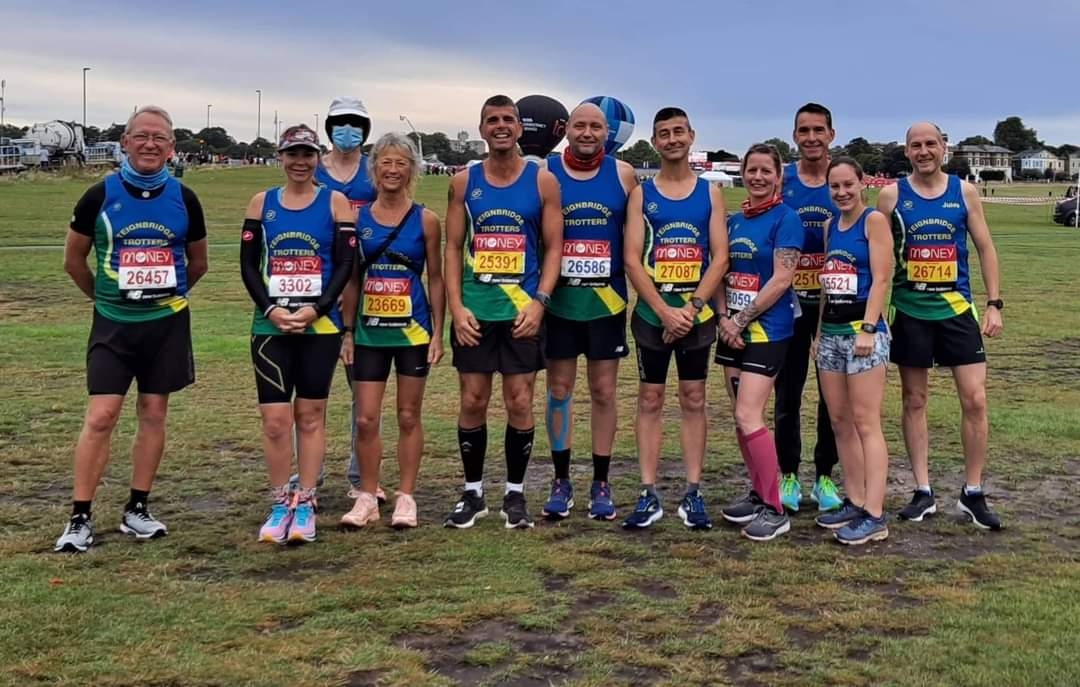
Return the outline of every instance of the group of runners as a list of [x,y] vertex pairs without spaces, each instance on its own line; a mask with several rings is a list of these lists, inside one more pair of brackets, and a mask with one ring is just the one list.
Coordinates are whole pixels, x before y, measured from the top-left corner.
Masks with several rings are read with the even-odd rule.
[[[539,161],[523,159],[516,144],[524,131],[514,100],[500,94],[483,102],[479,128],[489,156],[451,178],[444,230],[436,213],[413,200],[422,162],[410,138],[391,132],[371,142],[371,118],[359,98],[337,97],[324,120],[333,151],[322,157],[318,132],[299,124],[284,131],[278,147],[285,182],[252,197],[241,228],[240,275],[254,305],[250,344],[272,505],[257,538],[278,544],[316,539],[317,497],[325,475],[327,397],[339,358],[353,392],[349,478],[353,507],[339,519],[341,527],[364,528],[380,520],[381,415],[388,375],[396,371],[399,478],[391,525],[417,527],[416,482],[424,446],[421,411],[428,371],[443,358],[445,312],[450,312],[449,340],[461,387],[457,437],[465,482],[460,497],[442,523],[467,529],[489,513],[484,481],[493,376],[499,373],[506,415],[503,436],[506,476],[500,512],[508,529],[533,527],[524,484],[536,432],[533,404],[537,371],[547,368],[546,426],[554,471],[542,517],[565,519],[576,505],[571,465],[573,395],[579,357],[585,356],[590,404],[592,467],[587,506],[589,518],[610,521],[619,517],[608,475],[617,423],[616,387],[620,360],[631,352],[627,339],[628,281],[638,296],[629,318],[639,377],[635,429],[641,481],[638,499],[621,523],[627,529],[647,528],[662,518],[664,496],[657,489],[668,371],[675,360],[685,486],[676,511],[688,529],[713,527],[701,486],[707,442],[706,384],[711,356],[721,369],[751,490],[720,511],[750,539],[765,542],[790,530],[789,514],[802,507],[800,405],[811,359],[816,364],[819,395],[812,498],[819,512],[815,522],[849,545],[888,537],[884,501],[889,457],[880,419],[889,359],[901,369],[904,439],[917,487],[898,517],[917,522],[938,509],[928,473],[927,372],[936,365],[952,368],[963,414],[961,429],[966,471],[957,506],[980,528],[1001,528],[981,489],[987,442],[985,337],[1002,331],[999,265],[978,195],[971,185],[942,171],[946,143],[934,123],[911,125],[904,144],[914,172],[880,193],[876,209],[866,206],[862,171],[855,159],[828,157],[835,130],[829,109],[810,102],[796,112],[793,133],[800,160],[785,166],[773,147],[755,143],[742,158],[742,175],[749,198],[729,217],[721,190],[698,177],[688,162],[695,135],[686,111],[668,106],[653,117],[651,142],[662,158],[659,173],[640,184],[631,166],[605,153],[608,123],[599,107],[585,102],[569,114],[566,150]],[[111,437],[132,379],[139,390],[131,492],[121,518],[121,531],[142,539],[164,536],[168,528],[149,511],[149,494],[164,447],[168,396],[195,381],[187,293],[207,270],[206,226],[197,197],[165,171],[174,141],[169,113],[153,105],[134,112],[121,140],[128,157],[119,171],[89,189],[76,206],[65,248],[65,269],[95,305],[87,356],[88,409],[75,451],[73,512],[55,549],[80,552],[93,545],[92,500],[108,459]],[[968,274],[968,237],[978,253],[988,300],[978,317]],[[775,434],[766,424],[766,407],[775,390]],[[832,479],[837,462],[842,468],[844,497]]]

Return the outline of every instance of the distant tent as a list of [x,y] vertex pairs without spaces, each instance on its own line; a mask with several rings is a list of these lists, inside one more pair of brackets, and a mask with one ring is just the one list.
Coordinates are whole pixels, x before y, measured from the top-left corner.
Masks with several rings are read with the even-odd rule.
[[722,187],[734,187],[734,180],[732,176],[724,172],[720,171],[711,170],[700,173],[699,177]]

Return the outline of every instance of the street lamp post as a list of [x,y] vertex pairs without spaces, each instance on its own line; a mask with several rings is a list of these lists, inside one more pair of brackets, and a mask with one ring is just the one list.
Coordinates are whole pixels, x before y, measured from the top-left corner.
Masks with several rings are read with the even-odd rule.
[[6,89],[6,80],[0,80],[0,127],[4,126],[4,114],[6,103],[5,97],[4,93]]
[[403,115],[399,115],[399,121],[404,121],[415,135],[417,141],[418,151],[422,166],[424,159],[421,134],[417,131],[408,117],[402,114]]
[[86,113],[86,73],[92,69],[89,67],[82,67],[83,104],[83,110],[82,123],[85,131],[87,118]]
[[207,115],[206,128],[208,129],[210,128],[211,118],[211,112],[212,104],[208,104],[207,107]]
[[256,139],[261,138],[261,89],[255,89],[258,96],[257,117],[257,130]]

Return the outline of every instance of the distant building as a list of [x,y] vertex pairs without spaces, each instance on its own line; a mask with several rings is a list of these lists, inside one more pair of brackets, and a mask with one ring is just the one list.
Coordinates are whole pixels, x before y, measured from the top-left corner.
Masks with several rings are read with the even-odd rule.
[[1048,169],[1056,173],[1065,171],[1065,160],[1044,149],[1032,149],[1018,153],[1012,157],[1013,177],[1021,178],[1031,176],[1035,173],[1043,177]]
[[462,153],[470,151],[476,155],[482,156],[487,152],[486,143],[482,140],[470,140],[468,132],[463,130],[458,133],[456,139],[450,142],[451,149],[457,152]]
[[1012,182],[1012,154],[1010,150],[1004,147],[995,145],[962,145],[951,148],[952,157],[965,159],[975,177],[979,178],[983,170],[1002,171],[1005,175],[1005,181]]

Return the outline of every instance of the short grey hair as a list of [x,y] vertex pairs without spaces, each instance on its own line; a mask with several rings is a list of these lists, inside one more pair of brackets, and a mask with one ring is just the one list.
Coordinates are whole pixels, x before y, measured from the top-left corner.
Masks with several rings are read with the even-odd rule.
[[169,113],[164,108],[154,105],[147,105],[138,108],[134,111],[127,121],[123,132],[125,135],[130,134],[134,121],[139,115],[146,114],[154,114],[166,121],[171,132],[173,128],[173,121]]
[[376,177],[376,168],[379,157],[386,152],[393,150],[404,153],[410,160],[410,177],[406,185],[411,191],[422,172],[422,161],[416,146],[412,139],[402,133],[390,132],[380,137],[374,144],[368,157],[368,175],[374,185]]

